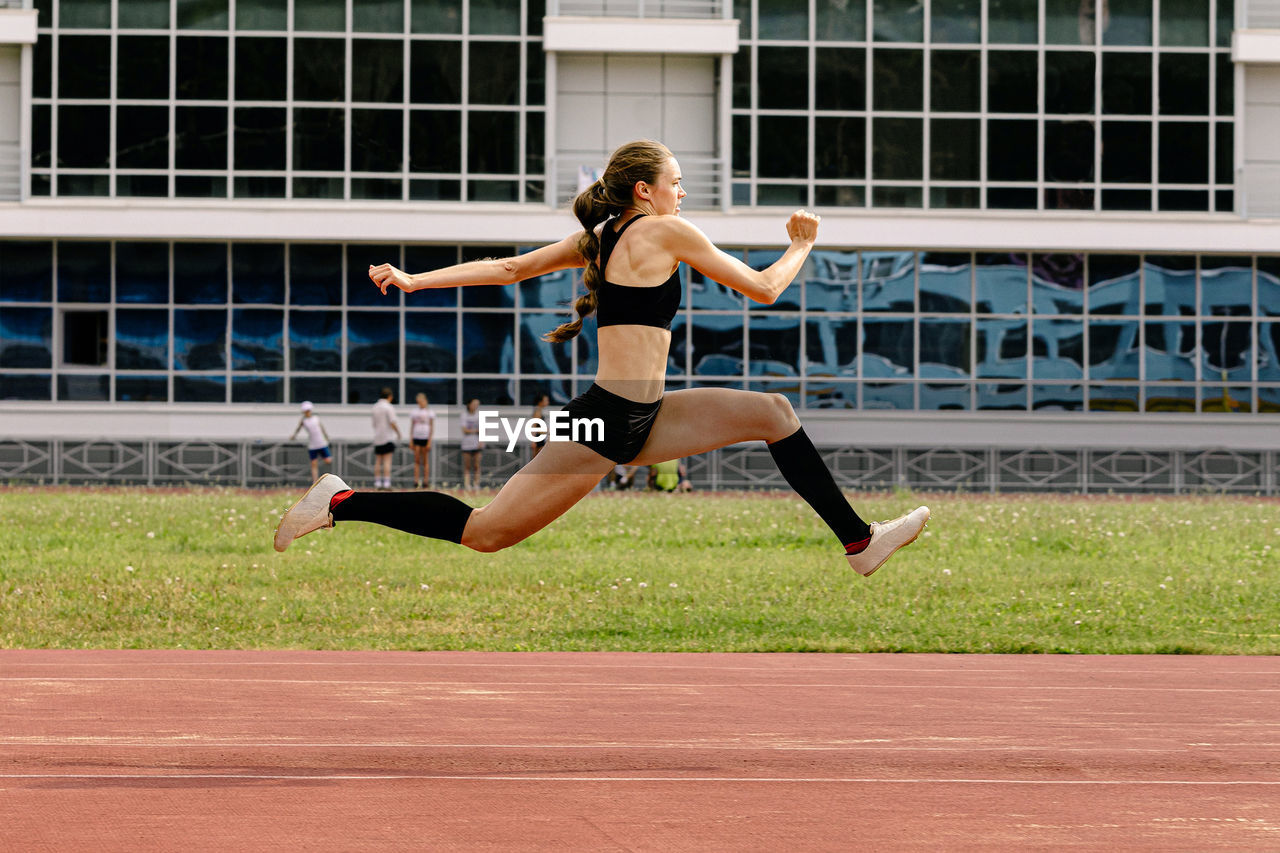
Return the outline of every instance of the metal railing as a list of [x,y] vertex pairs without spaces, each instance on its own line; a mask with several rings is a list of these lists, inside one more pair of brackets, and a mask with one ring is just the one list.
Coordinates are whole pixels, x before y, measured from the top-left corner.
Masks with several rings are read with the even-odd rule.
[[[841,488],[856,490],[913,489],[927,491],[1186,494],[1221,493],[1280,495],[1280,451],[1203,449],[993,448],[948,449],[835,447],[820,450]],[[297,443],[144,440],[0,439],[0,484],[86,485],[300,487],[309,484],[307,451]],[[686,459],[690,480],[698,490],[788,489],[770,453],[762,444],[732,446]],[[355,487],[373,484],[373,450],[367,442],[333,445],[333,470]],[[482,460],[482,485],[498,487],[528,461],[528,447],[512,453],[487,449]],[[437,487],[458,485],[462,478],[458,445],[432,443],[432,481]],[[392,462],[397,485],[407,486],[411,481],[409,448],[398,448]]]
[[1244,20],[1239,26],[1248,29],[1280,29],[1280,0],[1245,0],[1244,7]]
[[552,0],[548,3],[547,16],[654,18],[717,19],[724,17],[727,7],[721,0]]
[[[683,179],[682,185],[688,195],[681,207],[688,210],[717,210],[722,207],[725,189],[722,174],[723,161],[719,158],[696,158],[681,156],[679,160]],[[554,200],[557,206],[569,205],[585,185],[590,183],[597,171],[603,169],[603,161],[596,163],[573,160],[563,156],[553,158]]]

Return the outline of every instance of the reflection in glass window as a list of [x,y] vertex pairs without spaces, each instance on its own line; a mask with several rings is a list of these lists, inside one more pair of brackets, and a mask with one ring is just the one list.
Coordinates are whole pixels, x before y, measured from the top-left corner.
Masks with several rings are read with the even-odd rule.
[[923,5],[909,0],[873,0],[873,37],[876,42],[902,42],[917,43],[923,41]]
[[1145,293],[1145,313],[1151,315],[1187,316],[1196,314],[1196,259],[1194,255],[1176,256],[1147,256],[1144,265]]
[[1252,312],[1252,258],[1245,256],[1224,257],[1202,256],[1200,260],[1200,283],[1201,313],[1212,315],[1249,316]]
[[284,403],[284,385],[283,378],[279,376],[232,376],[231,394],[233,403]]
[[1256,353],[1257,377],[1259,381],[1275,382],[1280,381],[1280,322],[1267,321],[1258,323],[1258,345]]
[[395,312],[353,312],[348,312],[347,339],[348,352],[347,361],[348,370],[364,372],[398,373],[400,369],[400,342],[399,315]]
[[225,349],[226,343],[227,311],[222,310],[176,309],[173,314],[174,368],[180,370],[202,370],[225,369],[226,365]]
[[1032,325],[1032,377],[1038,379],[1073,379],[1082,378],[1084,374],[1084,334],[1082,323],[1076,319],[1056,320],[1035,319]]
[[232,302],[246,304],[284,304],[284,245],[272,243],[234,243],[232,247]]
[[690,371],[697,376],[741,376],[743,372],[743,349],[744,345],[743,320],[741,314],[693,314],[690,319]]
[[[527,308],[551,308],[563,311],[570,310],[575,294],[577,272],[573,270],[561,270],[527,280],[518,285],[521,306]],[[532,250],[531,247],[522,247],[519,251],[521,255]]]
[[520,373],[525,374],[551,374],[571,372],[571,344],[567,342],[561,343],[554,343],[543,340],[542,335],[556,327],[562,320],[561,315],[536,313],[522,315],[520,333]]
[[224,304],[227,300],[227,245],[223,243],[175,243],[174,248],[174,302],[189,304]]
[[401,267],[400,248],[398,244],[348,244],[347,252],[346,304],[350,306],[368,306],[390,308],[399,307],[401,291],[393,286],[388,286],[388,292],[385,296],[369,277],[369,267],[385,264]]
[[857,384],[853,382],[825,381],[815,381],[811,380],[805,383],[805,407],[812,409],[852,409],[857,408]]
[[457,369],[457,316],[452,313],[406,312],[404,316],[405,368],[407,373],[454,373]]
[[1083,310],[1084,273],[1084,254],[1037,254],[1032,256],[1032,296],[1034,313],[1043,314],[1080,314]]
[[341,369],[341,311],[298,311],[289,311],[288,321],[290,357],[290,369],[296,371],[335,371]]
[[762,39],[805,39],[808,35],[808,3],[803,0],[758,0],[758,37]]
[[915,388],[914,383],[900,383],[870,382],[862,385],[862,408],[870,410],[884,409],[907,410],[915,408],[914,396]]
[[50,300],[53,263],[52,243],[47,241],[7,241],[0,241],[0,302],[34,302]]
[[117,369],[165,370],[168,364],[169,324],[168,311],[163,309],[122,309],[116,311],[115,332],[115,365]]
[[748,320],[749,364],[749,374],[753,376],[798,376],[800,372],[800,318],[796,315],[764,315],[752,314]]
[[816,250],[810,254],[809,264],[802,283],[806,307],[810,311],[856,311],[858,307],[857,301],[858,285],[858,253],[826,250]]
[[[279,108],[236,108],[234,112],[235,131],[234,168],[241,171],[260,170],[284,170],[286,163],[286,110]],[[277,193],[283,194],[283,184]]]
[[1088,256],[1089,312],[1095,314],[1137,315],[1141,313],[1140,257],[1133,255],[1114,255],[1092,254]]
[[166,376],[160,375],[132,375],[122,374],[116,376],[115,385],[115,400],[125,402],[168,402],[168,381]]
[[1140,411],[1140,395],[1138,387],[1121,385],[1090,385],[1089,390],[1088,410],[1093,411],[1126,413]]
[[1027,369],[1028,326],[1026,318],[1000,319],[978,318],[976,326],[976,357],[975,376],[990,378],[1027,378]]
[[58,400],[79,401],[104,401],[109,399],[109,377],[105,375],[65,374],[58,375]]
[[912,320],[890,320],[868,319],[863,322],[862,375],[869,378],[890,377],[911,378],[914,368],[915,329]]
[[915,254],[910,252],[863,252],[861,256],[862,264],[862,305],[864,311],[884,311],[911,312],[915,310]]
[[[405,402],[416,401],[417,393],[424,393],[427,397],[429,406],[446,406],[457,405],[456,382],[452,379],[427,379],[411,377],[406,379]],[[444,429],[437,420],[437,430]],[[441,437],[448,439],[447,434],[440,432]]]
[[117,97],[123,99],[167,99],[169,95],[169,44],[167,36],[122,36],[117,37],[117,70],[116,83]]
[[1107,321],[1090,320],[1088,327],[1090,377],[1096,379],[1138,379],[1141,375],[1139,359],[1139,322],[1135,320]]
[[970,406],[970,396],[971,386],[963,383],[920,383],[919,388],[919,409],[924,410],[968,410]]
[[1191,381],[1197,377],[1197,371],[1193,356],[1196,350],[1196,330],[1194,322],[1155,322],[1149,321],[1144,324],[1144,375],[1147,380],[1156,381],[1180,380]]
[[222,403],[226,398],[226,378],[221,376],[179,375],[174,377],[174,402],[181,402]]
[[177,98],[196,100],[225,100],[228,95],[228,39],[224,37],[184,36],[176,39],[176,58],[175,91]]
[[977,253],[975,265],[976,309],[979,313],[1005,314],[1022,314],[1027,312],[1028,286],[1028,257],[1022,253],[995,254]]
[[919,307],[922,312],[968,313],[971,307],[971,256],[967,253],[921,253],[919,272]]
[[344,113],[341,109],[296,108],[294,112],[293,139],[294,168],[301,170],[328,171],[341,171],[344,166]]
[[14,368],[48,368],[52,366],[52,308],[4,307],[0,309],[0,366]]
[[1253,344],[1253,327],[1251,321],[1204,322],[1201,329],[1204,360],[1204,378],[1209,379],[1245,381],[1252,380],[1251,367]]
[[88,242],[60,241],[58,245],[57,281],[58,300],[62,302],[81,302],[104,303],[110,301],[111,281],[110,257],[111,253],[110,244],[103,242]]
[[957,321],[926,318],[920,320],[920,362],[918,376],[923,379],[966,378],[972,375],[971,336],[970,324],[966,320]]
[[342,246],[325,244],[291,244],[289,248],[290,305],[323,305],[340,306],[342,302],[343,285],[342,276]]
[[1025,385],[1018,383],[978,383],[976,387],[976,408],[980,410],[1026,410],[1028,389]]
[[[865,48],[820,48],[815,51],[815,107],[819,110],[864,110],[866,105]],[[774,51],[761,51],[762,58],[770,56]]]
[[1054,385],[1035,385],[1031,386],[1032,409],[1038,411],[1084,411],[1084,396],[1083,385],[1056,384]]
[[282,310],[266,309],[233,309],[232,316],[231,357],[233,370],[252,370],[259,371],[282,370],[284,366],[283,347],[283,330],[284,314]]
[[346,29],[345,0],[294,0],[294,28],[298,30],[341,32]]
[[461,318],[462,346],[462,362],[461,369],[464,373],[514,373],[515,365],[514,313],[510,312],[480,313],[476,312],[464,312]]
[[[411,246],[404,248],[404,270],[411,274],[436,270],[458,262],[458,249],[454,246]],[[406,297],[406,304],[413,307],[449,307],[457,305],[459,288],[436,288],[419,290]]]
[[858,334],[856,317],[819,317],[809,319],[806,324],[805,361],[805,375],[810,376],[838,376],[851,377],[857,375],[857,354]]
[[289,384],[290,390],[290,401],[297,402],[308,400],[318,404],[339,403],[343,402],[342,388],[342,380],[340,376],[308,376],[306,377],[292,377]]

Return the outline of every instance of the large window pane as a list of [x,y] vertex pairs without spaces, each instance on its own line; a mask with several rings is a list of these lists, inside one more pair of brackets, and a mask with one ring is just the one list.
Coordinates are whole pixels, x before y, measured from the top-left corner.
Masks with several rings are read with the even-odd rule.
[[293,167],[298,170],[329,171],[341,171],[344,167],[344,112],[340,109],[300,108],[294,110],[293,143]]
[[1094,151],[1094,126],[1088,122],[1071,122],[1045,121],[1044,161],[1046,181],[1078,182],[1091,180],[1093,175]]
[[1089,335],[1089,372],[1092,379],[1139,379],[1140,375],[1139,320],[1091,320],[1088,325]]
[[461,170],[461,111],[412,110],[410,114],[410,170],[416,172],[457,172]]
[[236,9],[236,25],[239,30],[283,30],[288,29],[287,6],[275,0],[237,0]]
[[404,0],[362,0],[353,4],[353,14],[352,29],[358,32],[394,33],[403,33],[405,28],[404,15]]
[[462,329],[462,372],[467,373],[502,373],[509,374],[514,372],[515,326],[513,312],[464,312],[461,317]]
[[284,312],[277,309],[234,309],[232,313],[231,357],[233,370],[258,370],[262,371],[281,370],[284,366],[284,339],[283,332]]
[[468,116],[469,148],[467,155],[468,170],[473,173],[510,173],[519,171],[518,118],[517,113],[481,112],[470,112]]
[[804,178],[808,169],[807,160],[807,121],[804,117],[759,116],[758,121],[758,176],[769,178]]
[[111,292],[110,245],[104,242],[59,241],[58,248],[57,281],[58,300],[62,302],[83,302],[104,303],[110,301]]
[[232,403],[284,403],[284,388],[283,378],[278,376],[232,376]]
[[416,104],[456,104],[461,102],[462,58],[461,42],[449,42],[413,41],[410,45],[410,101]]
[[294,28],[298,30],[340,32],[346,30],[345,0],[294,0]]
[[116,303],[167,303],[169,299],[169,244],[162,242],[116,243]]
[[169,111],[167,107],[147,107],[121,106],[117,109],[116,136],[116,165],[121,168],[164,169],[168,167],[169,136]]
[[1158,58],[1159,76],[1159,111],[1161,115],[1207,115],[1209,111],[1209,57],[1205,55],[1164,53]]
[[858,333],[856,317],[829,317],[807,320],[806,333],[805,374],[811,377],[816,376],[849,377],[857,375],[857,359]]
[[234,303],[249,304],[282,304],[284,300],[284,248],[283,244],[261,243],[237,243],[232,245],[232,299]]
[[1102,91],[1103,112],[1108,114],[1147,115],[1152,114],[1152,59],[1149,54],[1121,53],[1104,53],[1102,61],[1103,70]]
[[141,376],[137,375],[117,375],[115,381],[115,400],[122,402],[168,402],[168,380],[166,376],[160,375]]
[[1103,32],[1103,45],[1113,45],[1148,46],[1152,44],[1153,21],[1152,0],[1109,0],[1109,15],[1104,15],[1104,20],[1107,24]]
[[191,37],[177,37],[176,46],[176,97],[180,99],[213,100],[227,99],[228,93],[228,39],[220,37]]
[[294,40],[294,98],[298,101],[340,101],[344,99],[345,51],[344,41],[340,39],[310,38],[299,38]]
[[48,368],[52,366],[52,308],[9,307],[0,307],[0,367],[17,368]]
[[1252,259],[1248,256],[1227,256],[1223,257],[1201,256],[1201,313],[1209,315],[1249,316],[1253,313],[1252,280]]
[[490,42],[472,42],[470,49],[469,72],[469,101],[474,104],[517,105],[520,100],[520,43]]
[[1050,51],[1045,54],[1045,112],[1051,114],[1091,114],[1094,109],[1095,65],[1093,53]]
[[1160,122],[1159,127],[1159,181],[1163,183],[1207,183],[1209,176],[1208,139],[1208,124],[1199,122]]
[[1084,270],[1084,256],[1080,254],[1036,254],[1032,256],[1032,295],[1034,312],[1040,314],[1081,314],[1083,310]]
[[1027,378],[1028,323],[1025,317],[1004,319],[979,318],[976,323],[976,358],[975,375],[984,378]]
[[922,312],[968,313],[972,307],[971,287],[972,256],[968,253],[947,253],[934,252],[921,254],[919,270],[919,307]]
[[865,48],[818,48],[815,53],[816,110],[864,110],[866,101],[865,93],[866,83]]
[[521,0],[470,0],[469,8],[470,30],[471,34],[500,35],[519,35],[521,28]]
[[0,302],[27,302],[50,301],[52,292],[53,244],[47,241],[5,241],[0,241]]
[[976,310],[981,313],[1004,314],[1025,314],[1028,309],[1028,257],[1021,253],[977,253],[975,261]]
[[353,171],[366,172],[400,172],[403,168],[404,162],[402,137],[403,113],[399,110],[372,110],[352,109],[351,149],[351,167]]
[[287,93],[287,40],[282,38],[241,38],[236,39],[236,68],[235,98],[242,100],[285,100]]
[[457,317],[454,313],[406,312],[404,316],[405,328],[405,370],[409,373],[454,373],[457,369]]
[[227,110],[220,107],[178,107],[175,112],[175,132],[174,136],[175,164],[178,169],[227,169]]
[[174,380],[174,402],[221,403],[226,401],[226,381],[225,376],[176,376]]
[[1036,44],[1039,12],[1037,0],[989,0],[988,12],[989,42],[996,44]]
[[857,179],[864,178],[866,171],[865,142],[865,119],[861,117],[846,117],[824,118],[815,118],[815,174],[816,178]]
[[[399,41],[355,39],[352,43],[352,100],[358,102],[401,103],[404,95],[404,63],[402,45]],[[519,66],[517,61],[515,65],[517,71]]]
[[862,376],[869,378],[911,378],[914,374],[915,325],[910,319],[894,320],[866,319],[863,323],[863,342],[861,356]]
[[166,99],[169,94],[169,39],[163,36],[120,36],[118,40],[116,89],[118,97],[124,99]]
[[749,319],[748,331],[749,355],[749,375],[757,377],[780,376],[797,376],[801,374],[800,327],[801,321],[799,315],[752,314]]
[[1038,60],[1036,52],[1022,51],[990,51],[988,55],[988,111],[995,113],[1034,113],[1037,109],[1037,94],[1035,86],[1029,85],[1029,81],[1037,79]]
[[1116,314],[1137,315],[1142,313],[1140,286],[1140,257],[1135,255],[1116,255],[1092,254],[1087,257],[1089,289],[1088,296],[1090,314]]
[[400,247],[396,244],[348,244],[347,251],[346,303],[350,306],[364,306],[388,308],[398,308],[401,303],[399,290],[390,286],[385,296],[368,276],[369,267],[388,263],[402,268]]
[[816,0],[816,38],[820,41],[865,41],[866,29],[865,0]]
[[917,43],[923,41],[923,5],[912,0],[873,0],[873,37],[876,42],[902,42]]
[[180,29],[226,30],[228,25],[228,0],[177,0],[177,24]]
[[874,118],[872,124],[873,149],[872,154],[872,177],[876,179],[921,179],[923,175],[923,122],[919,119],[895,118]]
[[[100,0],[60,0],[59,4],[60,26],[71,28],[107,28],[111,26],[111,5]],[[52,22],[47,18],[42,18],[40,26],[52,26]]]
[[59,105],[58,110],[59,130],[57,140],[59,166],[64,167],[107,168],[110,142],[109,134],[110,108],[106,106],[91,106]]
[[689,369],[693,375],[702,377],[711,376],[742,376],[744,368],[743,360],[744,342],[742,331],[742,318],[740,314],[693,314],[691,318],[691,332]]
[[58,85],[58,95],[62,98],[108,98],[110,94],[110,38],[106,36],[61,36],[59,40]]
[[931,108],[936,111],[957,112],[977,112],[980,108],[981,89],[980,82],[981,60],[977,51],[932,51],[931,60]]
[[930,122],[931,144],[930,178],[934,180],[978,180],[980,167],[980,121],[976,119],[935,119]]
[[340,306],[342,302],[342,247],[338,245],[312,244],[291,244],[289,252],[290,286],[290,305],[325,305]]
[[283,170],[286,165],[287,154],[286,141],[287,137],[286,110],[282,108],[236,108],[234,112],[235,132],[235,149],[234,168],[240,171],[263,170]]
[[115,332],[115,368],[125,370],[135,369],[154,370],[165,370],[168,365],[169,324],[168,311],[161,309],[121,309],[116,311]]
[[174,368],[180,370],[207,370],[224,369],[226,365],[225,351],[227,318],[227,310],[189,309],[176,309],[173,313]]
[[1144,358],[1146,379],[1150,381],[1196,380],[1197,372],[1194,358],[1196,350],[1196,331],[1194,322],[1155,322],[1147,321],[1144,325],[1145,345]]
[[925,318],[920,321],[920,354],[919,377],[925,379],[966,378],[972,375],[971,330],[968,320],[953,321]]
[[898,50],[877,48],[872,54],[873,108],[877,110],[918,111],[923,108],[923,50]]
[[762,39],[794,39],[800,40],[808,38],[808,2],[804,0],[758,0],[757,9],[759,26],[758,37]]
[[981,18],[981,0],[931,0],[931,39],[935,43],[977,44],[980,40]]
[[[762,47],[758,50],[756,79],[758,104],[761,109],[805,109],[808,104],[808,49],[801,47],[782,47],[770,48]],[[851,98],[858,96],[851,93],[847,96]]]
[[360,372],[398,373],[400,369],[400,343],[399,314],[393,311],[382,312],[354,311],[348,314],[347,323],[348,371]]
[[863,284],[862,289],[863,311],[875,311],[911,312],[915,310],[915,254],[910,252],[863,252],[861,256]]
[[1142,183],[1151,181],[1151,124],[1147,122],[1107,122],[1102,123],[1102,177],[1104,181],[1122,183]]
[[1032,374],[1034,379],[1077,379],[1083,377],[1084,363],[1084,335],[1082,323],[1077,319],[1052,320],[1048,319],[1034,319],[1032,326]]
[[307,311],[291,310],[288,317],[290,360],[290,369],[296,371],[332,371],[341,370],[341,311]]
[[[1160,43],[1165,46],[1208,46],[1210,0],[1160,0]],[[1218,0],[1219,3],[1230,3],[1230,0]]]
[[224,304],[227,300],[227,248],[225,243],[175,243],[174,248],[174,302],[189,304]]

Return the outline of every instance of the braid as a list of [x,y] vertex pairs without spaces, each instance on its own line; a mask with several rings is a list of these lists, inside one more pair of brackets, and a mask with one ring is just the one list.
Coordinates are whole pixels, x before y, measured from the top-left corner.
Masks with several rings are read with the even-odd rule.
[[638,181],[653,182],[672,153],[660,143],[642,140],[624,145],[615,151],[603,176],[576,197],[572,209],[584,230],[576,248],[585,262],[583,280],[587,292],[576,300],[573,307],[578,318],[561,325],[543,336],[544,340],[556,343],[568,341],[580,333],[584,319],[592,315],[597,309],[597,291],[604,272],[599,268],[600,240],[595,228],[608,219],[622,213],[632,202],[632,189]]

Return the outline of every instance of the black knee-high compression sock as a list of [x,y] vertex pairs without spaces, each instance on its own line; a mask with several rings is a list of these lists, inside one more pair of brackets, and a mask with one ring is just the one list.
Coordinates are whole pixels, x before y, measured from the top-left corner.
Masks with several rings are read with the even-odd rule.
[[330,506],[334,521],[362,521],[380,524],[420,536],[445,540],[460,544],[465,526],[473,508],[449,495],[437,492],[365,492],[347,491],[333,495]]
[[846,500],[814,445],[802,427],[791,435],[767,446],[785,480],[819,515],[838,537],[848,553],[857,553],[863,549],[870,536],[870,526],[859,517]]

